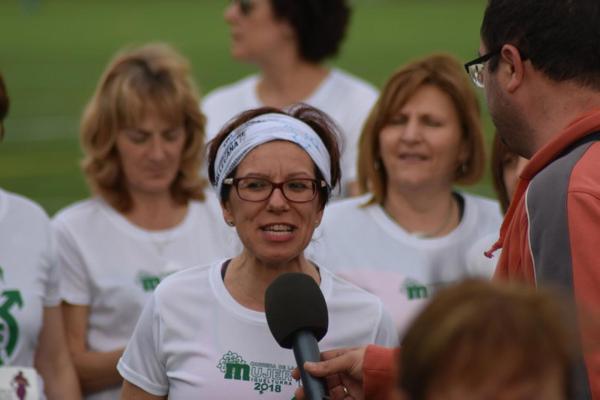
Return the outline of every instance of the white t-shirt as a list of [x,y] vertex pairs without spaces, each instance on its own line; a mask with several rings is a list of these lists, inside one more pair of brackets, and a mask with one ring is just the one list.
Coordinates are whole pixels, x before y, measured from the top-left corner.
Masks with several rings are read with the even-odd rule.
[[[378,96],[378,91],[370,84],[341,70],[333,68],[328,76],[314,92],[304,102],[321,110],[328,114],[339,126],[343,135],[341,168],[342,166],[342,184],[353,181],[357,179],[356,168],[358,142],[363,124]],[[230,119],[243,111],[263,106],[255,91],[259,78],[256,74],[232,84],[217,89],[206,96],[202,104],[202,110],[207,117],[206,131],[208,140],[212,139]]]
[[426,299],[437,289],[458,281],[468,276],[466,267],[467,253],[474,241],[487,234],[499,231],[502,218],[499,206],[496,202],[476,196],[462,193],[464,200],[464,212],[459,226],[444,237],[427,239],[414,236],[404,230],[379,205],[361,206],[367,202],[371,195],[339,201],[327,207],[320,227],[315,234],[307,254],[319,264],[381,298],[390,312],[400,332],[404,332],[414,316],[425,303]]
[[49,219],[43,210],[36,204],[27,199],[0,189],[0,366],[10,366],[33,367],[40,332],[42,327],[44,307],[56,306],[60,303],[59,286],[59,279],[53,255],[53,247]]
[[[125,379],[149,393],[159,396],[166,395],[173,399],[291,399],[297,386],[290,374],[296,364],[291,350],[281,348],[270,333],[264,313],[250,310],[238,304],[225,287],[221,274],[222,261],[208,266],[194,268],[172,275],[161,284],[142,313],[132,339],[118,365],[118,370]],[[384,310],[381,301],[374,296],[333,275],[321,267],[321,288],[329,311],[329,331],[319,344],[321,350],[375,343],[387,346],[396,346],[398,342],[397,334],[390,318]]]
[[488,279],[492,278],[494,274],[496,266],[501,254],[501,249],[494,251],[491,258],[487,257],[484,253],[492,247],[499,237],[499,229],[498,232],[494,232],[483,236],[474,242],[467,253],[467,270],[470,275]]
[[[143,307],[160,281],[170,273],[192,266],[213,261],[236,253],[236,238],[232,230],[223,221],[219,207],[214,196],[209,194],[205,202],[191,201],[185,218],[179,225],[171,229],[160,231],[148,231],[135,226],[101,199],[95,198],[75,204],[60,212],[52,221],[56,234],[58,261],[63,271],[61,294],[64,301],[72,304],[89,306],[87,341],[89,350],[103,352],[124,348],[128,341]],[[120,387],[88,395],[88,399],[114,400],[120,397]]]

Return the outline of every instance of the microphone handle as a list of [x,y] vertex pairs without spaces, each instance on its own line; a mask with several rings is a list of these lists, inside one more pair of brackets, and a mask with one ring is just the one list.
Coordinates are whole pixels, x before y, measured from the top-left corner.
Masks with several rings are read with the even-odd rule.
[[321,400],[329,398],[324,379],[314,377],[304,370],[304,362],[309,361],[316,362],[320,361],[320,353],[317,340],[311,332],[307,330],[300,330],[294,334],[293,347],[294,355],[301,374],[301,378],[305,395],[308,400]]

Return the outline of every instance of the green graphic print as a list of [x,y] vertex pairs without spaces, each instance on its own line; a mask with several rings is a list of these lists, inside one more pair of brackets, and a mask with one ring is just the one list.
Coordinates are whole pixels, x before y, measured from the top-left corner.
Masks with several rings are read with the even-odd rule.
[[12,355],[16,346],[19,334],[19,327],[17,321],[11,313],[14,307],[23,308],[23,302],[21,294],[18,290],[5,290],[1,293],[0,302],[0,366],[7,365],[9,359]]
[[267,392],[280,393],[283,387],[292,385],[294,381],[291,376],[292,366],[282,365],[278,365],[270,363],[252,361],[248,363],[241,356],[234,352],[228,351],[219,361],[217,367],[224,375],[224,379],[252,382],[254,391],[263,394]]

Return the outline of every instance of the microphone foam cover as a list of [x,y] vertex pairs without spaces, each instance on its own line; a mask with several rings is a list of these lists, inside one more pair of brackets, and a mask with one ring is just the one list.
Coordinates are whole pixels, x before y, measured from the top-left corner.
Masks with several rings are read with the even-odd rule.
[[285,273],[276,278],[266,290],[265,299],[265,312],[269,328],[276,341],[284,348],[292,349],[294,334],[300,330],[307,330],[313,333],[318,342],[328,331],[328,314],[326,302],[320,289],[314,279],[304,273]]

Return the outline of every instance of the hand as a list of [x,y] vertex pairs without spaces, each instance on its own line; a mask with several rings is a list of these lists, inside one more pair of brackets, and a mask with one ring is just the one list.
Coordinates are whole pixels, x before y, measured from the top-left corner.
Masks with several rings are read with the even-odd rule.
[[[361,348],[343,349],[333,350],[321,353],[322,362],[306,362],[304,365],[305,370],[315,377],[323,377],[326,379],[330,397],[331,400],[364,400],[364,394],[362,386],[362,372],[363,360],[366,347]],[[301,387],[296,390],[295,396],[297,400],[305,400],[303,389]],[[296,379],[300,379],[300,372],[297,367],[291,374]]]

